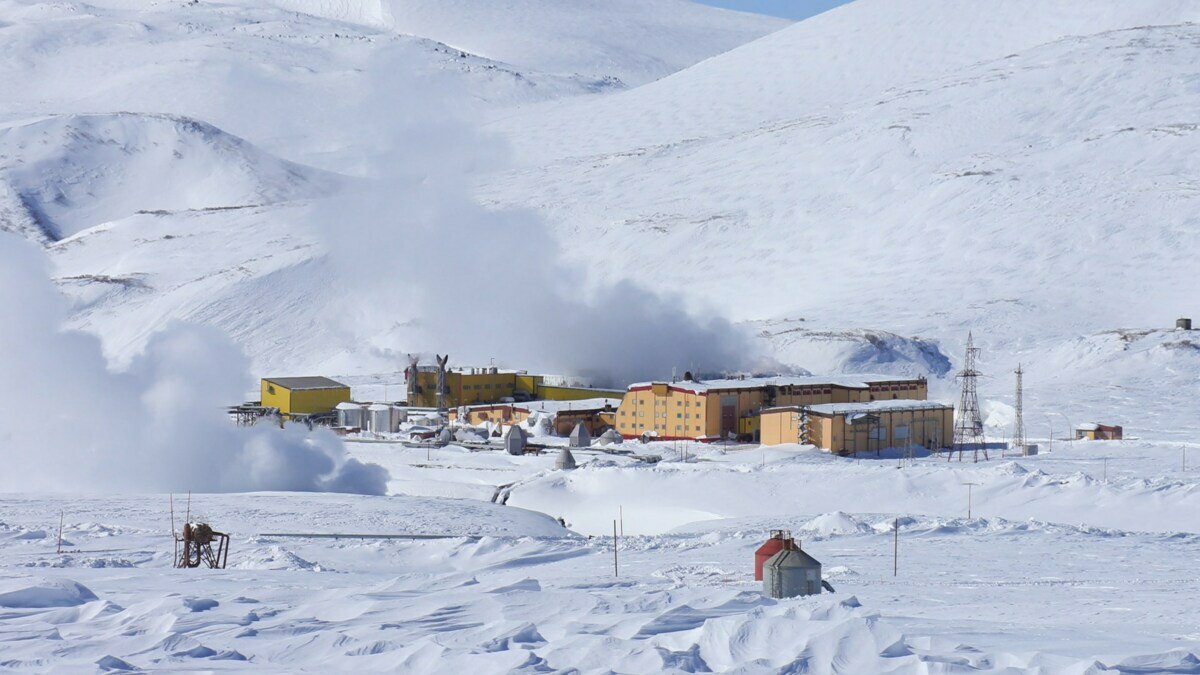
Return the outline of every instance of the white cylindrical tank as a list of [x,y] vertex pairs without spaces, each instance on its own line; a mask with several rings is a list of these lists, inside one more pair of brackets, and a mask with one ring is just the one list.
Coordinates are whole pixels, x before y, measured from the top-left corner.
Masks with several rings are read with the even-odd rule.
[[821,593],[822,583],[821,563],[797,547],[788,547],[779,551],[766,561],[763,567],[763,594],[769,597],[779,599]]
[[336,407],[339,426],[345,428],[364,428],[365,418],[364,409],[361,404],[350,402],[341,402]]
[[378,433],[393,433],[395,430],[392,425],[392,406],[380,403],[370,405],[367,409],[368,427],[371,432]]

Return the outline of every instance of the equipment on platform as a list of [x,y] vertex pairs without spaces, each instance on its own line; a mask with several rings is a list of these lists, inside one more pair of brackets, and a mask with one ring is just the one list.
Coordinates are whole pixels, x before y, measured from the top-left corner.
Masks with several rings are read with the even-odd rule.
[[[213,569],[225,569],[229,550],[230,535],[213,530],[207,523],[185,523],[182,529],[182,535],[175,535],[175,568],[197,568],[203,565]],[[215,542],[217,549],[212,548]]]

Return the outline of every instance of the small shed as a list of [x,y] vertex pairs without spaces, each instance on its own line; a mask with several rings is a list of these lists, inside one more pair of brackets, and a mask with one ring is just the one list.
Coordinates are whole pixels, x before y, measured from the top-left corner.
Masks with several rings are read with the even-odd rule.
[[800,549],[798,545],[790,543],[769,558],[763,566],[763,594],[769,597],[779,599],[807,595],[820,594],[822,590],[822,567],[820,562]]
[[1078,440],[1121,440],[1123,437],[1123,427],[1116,425],[1107,425],[1096,423],[1085,423],[1077,426],[1075,430],[1075,438]]

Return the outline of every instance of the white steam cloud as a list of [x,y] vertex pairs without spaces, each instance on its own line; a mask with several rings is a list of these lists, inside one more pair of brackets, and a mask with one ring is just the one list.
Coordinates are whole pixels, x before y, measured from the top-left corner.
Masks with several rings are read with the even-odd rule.
[[401,352],[450,352],[456,364],[482,364],[493,356],[505,364],[592,377],[600,385],[663,376],[672,369],[745,369],[754,357],[750,337],[719,317],[699,318],[688,314],[679,298],[659,295],[630,282],[604,286],[591,283],[584,270],[569,264],[544,221],[532,211],[484,209],[472,195],[473,181],[505,164],[505,146],[469,120],[471,105],[462,103],[440,81],[406,75],[403,65],[383,58],[370,69],[373,86],[362,107],[379,113],[373,126],[362,130],[371,153],[362,171],[368,177],[318,209],[317,218],[345,297],[358,297],[355,312],[343,304],[338,324],[351,324],[358,344],[398,358]]
[[12,234],[0,233],[0,383],[0,408],[7,412],[0,419],[0,491],[185,491],[208,492],[263,491],[325,491],[385,494],[387,477],[385,469],[349,458],[341,441],[330,432],[262,427],[246,429],[233,426],[221,406],[242,399],[248,366],[242,353],[218,330],[181,324],[170,325],[151,339],[145,352],[124,372],[109,372],[98,339],[88,334],[61,330],[68,313],[65,300],[48,279],[45,259],[35,247]]

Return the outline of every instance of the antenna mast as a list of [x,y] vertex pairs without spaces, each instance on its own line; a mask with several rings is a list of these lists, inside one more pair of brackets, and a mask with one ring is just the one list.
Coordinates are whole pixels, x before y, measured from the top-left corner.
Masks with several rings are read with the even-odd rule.
[[1015,415],[1012,436],[1012,443],[1015,449],[1020,452],[1022,456],[1028,455],[1028,449],[1026,441],[1025,428],[1023,420],[1023,373],[1020,363],[1016,371]]
[[968,446],[972,446],[974,462],[978,462],[979,452],[983,450],[984,460],[988,459],[977,395],[976,380],[980,373],[976,370],[976,359],[981,350],[973,345],[973,333],[969,333],[968,337],[964,367],[956,376],[962,383],[961,397],[955,421],[953,445],[948,460],[957,452],[959,461],[962,461],[962,453]]

